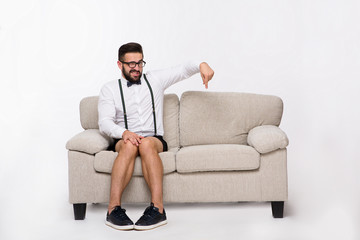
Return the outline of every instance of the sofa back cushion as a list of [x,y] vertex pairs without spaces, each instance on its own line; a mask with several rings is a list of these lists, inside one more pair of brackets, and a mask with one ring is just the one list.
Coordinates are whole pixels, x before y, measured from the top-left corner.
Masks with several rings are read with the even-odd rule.
[[190,91],[182,94],[180,102],[180,146],[184,146],[208,144],[247,144],[247,136],[249,131],[256,126],[265,125],[272,125],[279,126],[281,120],[283,109],[283,102],[279,97],[266,95],[244,93],[216,92],[208,92]]
[[85,130],[90,129],[99,129],[98,122],[98,101],[99,97],[97,96],[89,96],[91,97],[86,97],[81,100],[80,103],[80,119],[81,125]]
[[179,147],[179,112],[180,104],[178,96],[175,94],[165,94],[164,97],[163,122],[164,120],[164,136],[163,136],[168,145],[169,150],[170,149]]
[[[165,94],[164,97],[164,108],[163,112],[164,114],[163,118],[164,124],[164,139],[167,141],[169,149],[179,147],[179,97],[175,94]],[[80,119],[81,125],[85,130],[90,129],[98,129],[98,96],[90,96],[92,97],[87,97],[81,100],[80,105]]]

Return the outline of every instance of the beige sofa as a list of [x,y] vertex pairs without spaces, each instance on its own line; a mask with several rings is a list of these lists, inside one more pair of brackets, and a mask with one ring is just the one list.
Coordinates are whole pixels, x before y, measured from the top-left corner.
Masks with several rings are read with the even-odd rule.
[[[283,104],[281,99],[275,96],[241,93],[197,92],[193,91],[183,93],[180,100],[175,94],[165,95],[164,106],[164,137],[168,144],[170,151],[160,153],[164,168],[164,202],[224,202],[257,201],[271,202],[273,216],[277,218],[283,217],[284,202],[287,198],[287,151],[288,139],[286,135],[279,127],[283,110]],[[80,104],[80,120],[84,131],[71,138],[66,145],[68,152],[69,184],[69,201],[74,207],[75,219],[85,219],[86,203],[103,203],[109,201],[110,183],[112,165],[117,153],[107,150],[113,140],[99,132],[98,127],[97,96],[84,98]],[[136,158],[134,175],[123,195],[122,203],[150,202],[150,192],[142,176],[140,156]]]

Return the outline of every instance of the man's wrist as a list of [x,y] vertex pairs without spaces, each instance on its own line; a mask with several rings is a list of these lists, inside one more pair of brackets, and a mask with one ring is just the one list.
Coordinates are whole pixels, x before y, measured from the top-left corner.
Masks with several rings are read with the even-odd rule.
[[201,62],[199,66],[199,68],[209,66],[207,63],[208,62]]
[[123,132],[122,130],[121,137],[122,138],[124,138],[124,135],[126,131],[128,131],[126,128]]

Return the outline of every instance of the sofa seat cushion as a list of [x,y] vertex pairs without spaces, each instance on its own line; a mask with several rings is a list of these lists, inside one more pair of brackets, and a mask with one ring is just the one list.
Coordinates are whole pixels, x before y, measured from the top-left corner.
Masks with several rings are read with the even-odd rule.
[[[106,173],[110,173],[112,172],[112,168],[114,161],[118,154],[117,152],[109,151],[101,151],[95,155],[94,165],[94,169],[98,172]],[[175,171],[175,154],[176,150],[168,150],[170,151],[160,153],[159,155],[162,161],[164,170],[164,174],[166,174],[171,173]],[[138,156],[135,160],[134,172],[133,176],[143,176],[142,171],[141,162],[141,158]]]
[[213,145],[201,145],[182,147],[176,155],[176,170],[181,173],[197,172],[220,171],[231,171],[254,170],[259,168],[260,164],[260,154],[252,147],[246,145],[234,144],[217,144]]

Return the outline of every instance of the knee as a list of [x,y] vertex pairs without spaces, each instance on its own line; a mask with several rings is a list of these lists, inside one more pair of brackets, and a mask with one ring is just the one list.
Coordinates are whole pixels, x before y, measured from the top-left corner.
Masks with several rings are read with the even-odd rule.
[[153,141],[150,140],[152,139],[145,138],[143,140],[142,138],[141,144],[139,146],[139,151],[140,155],[143,153],[147,153],[156,152],[156,146]]
[[138,147],[134,145],[130,142],[124,143],[126,142],[121,142],[120,144],[119,155],[122,154],[124,154],[132,156],[136,156],[138,152]]

